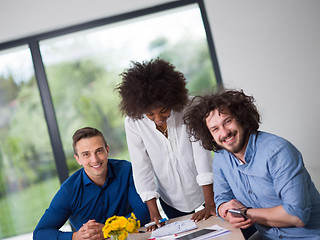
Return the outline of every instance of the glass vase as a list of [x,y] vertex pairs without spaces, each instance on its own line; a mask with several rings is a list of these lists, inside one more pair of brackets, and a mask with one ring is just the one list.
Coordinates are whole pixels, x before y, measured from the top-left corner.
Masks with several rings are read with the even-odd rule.
[[[121,235],[119,234],[111,234],[110,236],[110,240],[120,240],[119,236]],[[127,236],[126,238],[123,240],[127,240]]]
[[110,235],[110,240],[119,240],[118,235],[117,234],[114,234]]

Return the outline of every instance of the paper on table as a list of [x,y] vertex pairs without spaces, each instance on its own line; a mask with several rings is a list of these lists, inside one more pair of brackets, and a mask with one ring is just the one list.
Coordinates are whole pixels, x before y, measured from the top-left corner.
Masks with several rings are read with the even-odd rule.
[[[179,240],[191,240],[189,239],[198,240],[203,240],[216,237],[221,235],[230,233],[230,231],[221,227],[218,225],[213,225],[213,226],[206,228],[203,229],[198,231],[194,231],[190,233],[183,234],[177,237],[176,239]],[[207,231],[202,233],[201,232],[201,231]]]
[[179,221],[168,224],[160,228],[159,228],[152,232],[151,237],[154,238],[159,237],[176,234],[179,233],[191,230],[198,228],[194,221],[190,219],[186,219],[188,220]]

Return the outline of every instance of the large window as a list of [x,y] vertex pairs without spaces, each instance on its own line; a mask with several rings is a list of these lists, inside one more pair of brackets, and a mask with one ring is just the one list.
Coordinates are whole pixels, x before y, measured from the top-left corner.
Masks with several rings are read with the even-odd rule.
[[121,80],[120,73],[130,65],[130,61],[142,61],[160,57],[169,61],[185,74],[188,82],[187,86],[191,94],[195,94],[213,87],[216,82],[210,57],[203,23],[198,5],[195,4],[166,11],[108,25],[40,42],[40,47],[52,96],[64,148],[68,161],[69,170],[73,170],[79,167],[74,159],[70,141],[73,132],[77,129],[84,126],[93,126],[104,132],[111,150],[111,157],[129,159],[126,145],[123,120],[118,109],[119,99],[114,89]]
[[207,39],[208,26],[204,27],[204,19],[199,8],[201,1],[194,0],[194,3],[179,1],[107,19],[103,19],[56,31],[0,45],[0,217],[0,239],[12,238],[22,240],[31,238],[34,228],[47,207],[62,181],[80,167],[74,159],[72,149],[72,135],[76,129],[86,126],[96,127],[104,133],[110,146],[110,157],[130,160],[126,144],[123,119],[118,108],[119,98],[114,89],[121,80],[121,72],[130,66],[130,61],[146,61],[160,57],[174,64],[178,70],[184,73],[188,82],[187,86],[191,96],[214,87],[220,79],[211,38]]
[[59,186],[59,180],[56,173],[53,155],[38,89],[34,75],[30,52],[26,45],[16,49],[12,49],[0,52],[0,162],[0,239],[11,236],[29,233],[34,228]]

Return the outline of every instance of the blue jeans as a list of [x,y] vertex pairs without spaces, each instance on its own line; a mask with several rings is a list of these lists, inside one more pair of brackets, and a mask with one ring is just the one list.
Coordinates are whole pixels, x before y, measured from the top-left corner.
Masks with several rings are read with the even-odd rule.
[[162,208],[169,219],[178,217],[183,216],[190,214],[195,213],[195,211],[189,212],[182,212],[172,207],[167,204],[160,198],[160,203]]
[[254,225],[250,226],[249,228],[245,229],[241,229],[242,233],[243,234],[245,239],[248,239],[257,231],[255,227],[254,226]]

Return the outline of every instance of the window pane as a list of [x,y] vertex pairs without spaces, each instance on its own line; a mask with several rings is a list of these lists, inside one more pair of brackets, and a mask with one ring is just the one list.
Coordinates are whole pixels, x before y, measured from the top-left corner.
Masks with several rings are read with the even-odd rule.
[[40,47],[45,66],[61,136],[68,163],[69,169],[73,171],[79,167],[73,157],[71,142],[71,136],[76,129],[86,126],[96,127],[104,133],[110,146],[110,157],[128,159],[123,120],[118,109],[119,98],[114,88],[121,80],[119,75],[124,69],[129,67],[132,60],[137,61],[149,60],[158,57],[164,58],[174,64],[187,78],[190,94],[195,94],[202,90],[207,90],[214,86],[216,82],[210,57],[204,27],[197,3],[189,6],[124,21],[102,27],[96,28],[41,42]]
[[[34,74],[30,53],[26,45],[18,49],[11,49],[10,52],[0,52],[0,162],[0,239],[32,232],[43,213],[60,184],[57,175],[46,123]],[[31,239],[31,235],[26,239]]]

